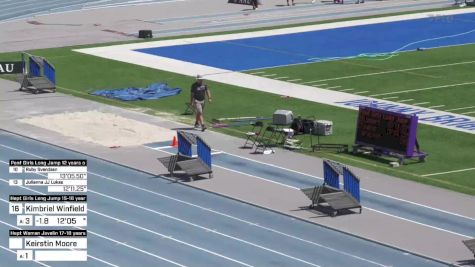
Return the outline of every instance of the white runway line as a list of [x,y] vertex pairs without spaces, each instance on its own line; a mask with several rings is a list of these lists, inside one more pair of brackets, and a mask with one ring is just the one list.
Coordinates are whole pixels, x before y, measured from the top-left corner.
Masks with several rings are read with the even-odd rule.
[[421,91],[437,89],[443,88],[447,88],[460,86],[469,85],[475,84],[475,82],[464,82],[466,83],[461,83],[453,84],[438,86],[430,87],[415,89],[400,91],[385,93],[370,95],[370,97],[374,97],[386,95],[392,95],[397,94],[414,92]]
[[393,99],[400,98],[397,96],[392,96],[391,97],[387,97],[381,98],[384,100]]
[[426,107],[428,108],[432,108],[430,109],[443,107],[446,105],[437,105],[433,106]]
[[403,69],[387,71],[371,73],[364,74],[339,77],[325,79],[317,80],[320,81],[332,81],[337,80],[354,78],[370,76],[371,76],[394,73],[411,71],[416,70],[421,70],[426,69],[443,67],[452,66],[458,65],[471,64],[475,63],[475,61],[465,61],[467,62],[462,62],[446,64],[428,66],[422,67],[418,67]]
[[402,100],[397,101],[403,103],[406,102],[415,101],[413,100],[415,99],[406,99]]
[[466,115],[475,113],[475,111],[469,111],[471,112],[466,112],[460,114],[465,115]]
[[444,111],[455,111],[459,110],[468,109],[475,108],[475,106],[468,106],[470,107],[465,107],[450,109]]
[[362,94],[370,92],[368,91],[361,91],[357,92],[354,92],[354,94]]
[[475,168],[466,168],[468,169],[463,169],[450,171],[435,173],[420,175],[424,177],[425,177],[441,175],[446,174],[462,172],[468,171],[475,170]]
[[416,106],[419,105],[423,105],[431,103],[429,102],[417,102],[419,103],[415,103],[411,104]]

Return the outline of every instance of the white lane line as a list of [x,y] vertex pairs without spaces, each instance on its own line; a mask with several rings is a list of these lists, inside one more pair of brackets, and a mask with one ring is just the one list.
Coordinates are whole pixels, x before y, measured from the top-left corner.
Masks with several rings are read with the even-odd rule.
[[362,94],[370,92],[368,91],[361,91],[357,92],[354,92],[354,94]]
[[[378,213],[382,214],[398,219],[414,223],[422,226],[426,226],[426,228],[429,225],[415,221],[402,217],[384,212],[377,210],[371,208],[365,207],[365,209],[371,210]],[[462,234],[448,230],[447,230],[443,228],[433,226],[429,226],[431,228],[441,231],[456,235],[466,238],[470,239],[473,238],[473,237]]]
[[[118,202],[126,204],[149,212],[183,223],[206,231],[207,232],[211,232],[228,238],[237,241],[259,248],[291,259],[316,267],[320,267],[319,265],[303,260],[275,250],[241,239],[218,231],[213,229],[208,228],[204,226],[193,223],[170,215],[133,203],[117,198],[92,190],[87,191],[96,194],[106,198],[109,198]],[[244,263],[240,264],[248,265]]]
[[472,111],[468,112],[461,113],[459,114],[466,115],[475,113],[475,111]]
[[[293,189],[297,190],[301,190],[299,188],[289,185],[275,181],[257,176],[243,172],[225,167],[220,165],[214,164],[213,163],[213,167],[217,167],[228,171],[244,175],[258,179],[266,181],[272,183],[276,184]],[[165,150],[155,149],[150,147],[146,147],[148,148],[166,153],[172,155],[176,154]],[[224,152],[220,153],[223,154],[228,154],[230,153]]]
[[237,217],[232,216],[228,214],[219,212],[202,206],[179,199],[163,194],[153,191],[134,185],[125,182],[119,181],[109,177],[98,174],[90,174],[106,180],[124,185],[142,191],[161,197],[177,202],[187,205],[222,216],[250,225],[263,229],[291,238],[314,245],[323,248],[327,249],[340,254],[348,256],[381,266],[385,266],[385,265],[342,251],[311,241],[303,239],[302,238],[285,233],[279,231],[272,228],[266,227],[257,223],[248,221]]
[[429,66],[423,67],[419,67],[404,69],[395,70],[379,72],[363,74],[347,76],[332,78],[317,80],[320,81],[332,81],[337,80],[354,78],[370,76],[393,73],[401,72],[405,72],[409,71],[426,69],[442,67],[459,65],[470,64],[475,63],[475,61],[466,61],[468,62],[463,62],[446,64]]
[[325,88],[326,89],[335,89],[343,87],[341,86],[333,86]]
[[352,88],[348,89],[345,89],[339,90],[340,92],[353,91],[356,89],[350,89]]
[[[0,244],[0,248],[10,252],[16,255],[17,253],[17,252],[1,245]],[[51,266],[35,260],[32,260],[35,262],[39,264],[40,265],[47,267],[51,267]],[[1,221],[0,221],[0,223],[5,223]]]
[[419,103],[415,103],[411,104],[416,106],[419,105],[425,105],[431,103],[429,102],[417,102]]
[[267,72],[264,71],[256,71],[258,72],[253,72],[248,74],[254,75],[259,74],[263,74]]
[[277,76],[277,74],[266,74],[261,76],[265,77],[270,77]]
[[245,266],[252,267],[253,265],[248,264],[231,258],[212,251],[180,240],[160,233],[149,229],[120,219],[106,214],[94,211],[91,211],[91,212],[112,220],[115,222],[119,222],[128,225],[137,229],[145,231],[161,237],[165,239],[168,239],[176,242],[202,251],[211,254],[215,256],[220,257],[225,259]]
[[287,80],[287,82],[293,82],[300,81],[303,79],[290,79],[292,80]]
[[464,82],[466,83],[461,83],[453,84],[438,86],[422,88],[406,90],[402,91],[397,91],[393,92],[385,93],[370,95],[370,97],[374,97],[386,95],[391,95],[398,94],[415,92],[420,91],[430,90],[443,88],[447,88],[460,86],[469,85],[475,84],[475,82]]
[[465,107],[450,109],[444,111],[455,111],[459,110],[468,109],[475,108],[475,106],[468,106],[470,107]]
[[[186,266],[173,261],[157,255],[152,253],[132,246],[125,243],[126,242],[121,242],[111,238],[91,231],[92,230],[87,230],[88,232],[92,234],[113,242],[113,243],[122,245],[126,247],[140,252],[153,257],[181,267],[186,267]],[[33,192],[34,192],[41,195],[46,195],[46,194],[36,190],[23,186],[19,185],[21,186],[16,186]],[[0,178],[0,181],[2,181],[8,184],[10,182],[4,179]],[[86,230],[87,229],[80,227],[74,227],[74,228],[82,230]],[[45,175],[37,173],[39,175],[47,177],[47,175]],[[88,209],[88,211],[95,212],[94,210],[90,209]],[[7,162],[1,161],[3,163],[8,164]],[[111,264],[109,265],[113,266],[115,265]],[[101,261],[104,262],[106,261]]]
[[281,80],[289,78],[290,77],[285,76],[281,76],[279,77],[274,77],[274,79]]
[[384,100],[393,99],[400,98],[397,96],[392,96],[391,97],[387,97],[381,98]]
[[316,87],[320,87],[328,85],[326,84],[310,84],[310,86]]
[[[149,212],[154,213],[159,215],[191,226],[229,238],[233,240],[241,242],[282,256],[316,267],[320,267],[322,266],[301,259],[254,243],[245,240],[229,235],[222,233],[216,230],[205,227],[170,215],[129,202],[124,200],[101,193],[93,190],[88,189],[88,192],[99,195],[103,197],[111,199],[115,201],[139,208]],[[252,265],[247,264],[233,259],[225,256],[188,243],[165,235],[159,234],[163,237],[171,240],[209,253],[240,264],[251,267]],[[102,215],[104,214],[88,208],[88,212],[96,213],[97,214]],[[45,194],[35,190],[31,190],[23,186],[19,186],[21,187],[40,194],[45,195]],[[121,222],[121,220],[117,218],[112,217],[117,221]],[[0,178],[3,182],[9,183],[8,181]],[[47,175],[39,174],[39,175],[47,177]],[[6,162],[2,161],[0,162],[7,164]]]
[[446,105],[437,105],[433,106],[426,107],[428,108],[432,108],[430,109],[443,107]]
[[446,174],[462,172],[473,170],[475,170],[475,168],[465,168],[467,169],[462,169],[449,171],[436,173],[426,174],[420,176],[426,177],[430,176],[434,176]]
[[406,102],[415,101],[413,100],[415,99],[406,99],[402,100],[397,101],[403,103]]
[[[471,220],[475,221],[475,218],[473,218],[463,215],[433,207],[415,202],[396,197],[392,196],[366,189],[362,188],[361,187],[361,191],[369,192],[370,193],[385,197],[404,202],[423,207],[441,212],[452,215]],[[238,155],[227,152],[224,153],[226,154],[246,160],[254,162],[260,164],[269,166],[298,174],[306,176],[320,180],[323,180],[323,178],[302,172],[290,169],[269,163],[263,162]],[[296,188],[299,190],[301,189]]]
[[[467,216],[444,210],[415,202],[400,198],[380,193],[367,189],[361,188],[361,191],[365,191],[370,193],[389,198],[408,203],[437,211],[448,214],[471,220],[475,221],[475,219]],[[320,180],[323,180],[323,178],[302,172],[275,165],[270,163],[263,162],[248,158],[238,155],[227,152],[223,152],[226,154],[246,160],[254,162],[260,164],[269,166],[287,171],[299,174]],[[18,149],[2,144],[0,146],[16,151],[33,156],[39,158],[44,158],[40,156]],[[272,182],[272,181],[252,175],[233,170],[232,171],[246,175],[251,177],[255,177],[259,179],[262,179],[267,181]],[[277,182],[273,182],[281,185],[298,190],[300,190],[299,188],[284,184],[281,184]],[[10,163],[0,160],[3,164],[8,164]],[[165,151],[161,151],[168,154],[175,154]],[[99,175],[92,172],[87,172],[94,175]],[[220,168],[227,169],[222,167]],[[151,149],[153,148],[147,147]]]
[[[88,257],[103,263],[113,267],[120,267],[117,265],[113,264],[106,261],[93,256],[89,254],[87,254]],[[23,229],[17,226],[9,224],[0,220],[0,224],[1,223],[7,226],[14,228],[18,230],[23,230]],[[0,202],[1,201],[8,204],[10,203],[8,200],[0,198]],[[35,262],[42,264],[44,266],[50,266],[48,265],[43,264],[40,262],[35,260]],[[75,249],[71,248],[69,250],[75,251]],[[40,239],[45,239],[44,237],[40,237]],[[42,215],[46,215],[44,214],[39,214]],[[85,229],[79,228],[83,230]]]

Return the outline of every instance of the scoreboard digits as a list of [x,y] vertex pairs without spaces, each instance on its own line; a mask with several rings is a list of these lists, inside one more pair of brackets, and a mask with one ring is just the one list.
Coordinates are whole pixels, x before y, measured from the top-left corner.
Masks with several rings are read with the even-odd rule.
[[414,150],[418,118],[410,115],[397,113],[366,106],[360,106],[358,115],[356,137],[355,143],[359,145],[370,146],[394,152],[408,156],[412,156]]

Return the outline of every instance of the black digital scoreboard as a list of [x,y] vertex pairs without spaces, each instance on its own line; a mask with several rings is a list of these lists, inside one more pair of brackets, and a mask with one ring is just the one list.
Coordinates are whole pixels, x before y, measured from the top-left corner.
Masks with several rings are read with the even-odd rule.
[[392,152],[404,155],[409,157],[413,156],[416,143],[416,137],[418,117],[414,115],[403,114],[384,110],[368,106],[360,106],[358,116],[357,123],[356,138],[355,142],[357,145],[368,146],[388,152]]

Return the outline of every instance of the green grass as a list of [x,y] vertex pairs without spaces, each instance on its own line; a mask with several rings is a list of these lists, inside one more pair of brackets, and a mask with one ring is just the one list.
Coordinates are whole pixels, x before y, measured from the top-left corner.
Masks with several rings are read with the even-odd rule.
[[[258,75],[276,74],[275,77],[284,76],[289,77],[288,80],[298,78],[302,80],[297,83],[316,81],[310,85],[317,85],[321,88],[341,86],[332,90],[355,89],[347,92],[352,93],[367,91],[359,95],[366,96],[372,96],[377,98],[396,97],[390,100],[396,102],[401,100],[414,99],[404,102],[410,104],[424,102],[428,102],[424,107],[445,105],[438,110],[444,110],[471,106],[475,106],[475,77],[472,72],[475,67],[475,45],[466,45],[421,51],[403,53],[386,60],[379,60],[364,58],[316,63],[266,69]],[[474,83],[441,88],[432,88],[434,87],[461,84],[463,83]],[[460,113],[475,111],[475,107],[473,109],[454,111]],[[407,92],[400,91],[413,90],[428,89],[423,91]],[[440,65],[457,64],[457,65],[442,66]],[[475,116],[475,113],[469,115]]]
[[[99,102],[136,110],[189,123],[193,120],[190,116],[180,116],[184,109],[184,103],[189,100],[188,89],[194,78],[190,77],[86,55],[74,52],[69,48],[59,48],[33,51],[31,53],[48,58],[56,66],[59,91]],[[468,194],[475,195],[475,170],[434,176],[422,176],[427,174],[475,167],[475,139],[474,135],[419,124],[418,138],[423,150],[430,153],[426,163],[413,163],[396,168],[389,168],[387,160],[369,158],[343,153],[321,152],[303,152],[316,156],[321,156],[356,166]],[[214,102],[207,107],[207,118],[247,116],[269,116],[277,109],[288,109],[301,116],[332,120],[334,124],[334,135],[322,138],[321,142],[352,144],[354,140],[356,115],[355,111],[335,107],[302,100],[281,98],[280,96],[214,82],[208,82],[213,94]],[[264,70],[268,73],[274,73],[290,77],[289,79],[302,78],[301,82],[336,78],[343,76],[367,74],[377,72],[460,62],[475,61],[474,45],[470,45],[402,54],[384,61],[358,59],[300,65]],[[462,65],[442,68],[436,68],[354,78],[325,81],[329,86],[340,86],[361,91],[368,90],[370,94],[376,94],[462,82],[473,81],[473,62]],[[97,89],[116,88],[131,86],[143,86],[157,81],[168,82],[171,86],[184,88],[184,92],[177,96],[160,100],[124,102],[92,96],[87,93]],[[475,105],[474,86],[467,86],[409,94],[418,102],[430,101],[432,105],[445,104],[444,109]],[[220,132],[242,137],[247,127],[215,129]],[[18,60],[19,53],[0,54],[0,60]],[[310,143],[308,136],[303,136],[304,146]]]

